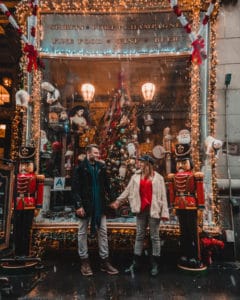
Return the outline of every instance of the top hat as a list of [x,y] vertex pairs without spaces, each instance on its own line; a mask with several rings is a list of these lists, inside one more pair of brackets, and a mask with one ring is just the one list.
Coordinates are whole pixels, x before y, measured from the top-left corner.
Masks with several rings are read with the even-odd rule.
[[36,151],[35,147],[25,146],[21,146],[19,152],[19,158],[23,161],[27,162],[28,161],[33,161],[34,159],[35,153],[35,149]]
[[175,149],[176,160],[178,161],[183,160],[190,159],[190,155],[191,149],[190,144],[176,144]]
[[140,161],[148,162],[153,165],[155,162],[155,160],[149,155],[146,154],[137,159]]

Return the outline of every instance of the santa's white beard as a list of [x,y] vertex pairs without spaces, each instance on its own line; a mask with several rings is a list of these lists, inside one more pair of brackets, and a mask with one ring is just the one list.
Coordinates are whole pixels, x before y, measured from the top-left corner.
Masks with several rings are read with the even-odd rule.
[[180,144],[189,144],[190,142],[190,137],[179,137],[178,140]]

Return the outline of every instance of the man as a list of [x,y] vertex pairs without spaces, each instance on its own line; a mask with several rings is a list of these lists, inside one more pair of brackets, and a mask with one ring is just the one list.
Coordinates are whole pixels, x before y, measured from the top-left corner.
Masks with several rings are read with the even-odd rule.
[[176,174],[168,174],[168,184],[170,203],[176,209],[180,227],[180,244],[181,256],[178,265],[181,269],[194,270],[200,270],[205,268],[201,261],[199,238],[198,228],[199,224],[199,216],[198,211],[204,209],[203,173],[199,172],[192,173],[192,163],[190,157],[190,145],[184,143],[182,144],[177,144],[175,152],[176,156]]
[[79,218],[78,243],[78,251],[81,261],[81,273],[85,276],[91,276],[93,273],[89,261],[87,238],[88,226],[90,222],[90,229],[91,235],[97,234],[98,239],[99,253],[101,260],[101,270],[111,275],[118,274],[118,270],[111,265],[109,261],[109,255],[108,242],[105,211],[106,211],[107,202],[106,198],[110,196],[110,189],[108,179],[107,177],[105,164],[99,160],[100,156],[99,150],[97,145],[89,145],[86,149],[86,158],[75,168],[72,181],[72,193],[76,209],[76,214]]

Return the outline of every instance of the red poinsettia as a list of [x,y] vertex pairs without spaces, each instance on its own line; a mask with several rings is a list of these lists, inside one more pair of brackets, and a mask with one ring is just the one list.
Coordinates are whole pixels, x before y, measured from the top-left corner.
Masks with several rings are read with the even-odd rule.
[[213,238],[205,237],[201,239],[202,253],[202,255],[203,259],[207,265],[210,265],[212,262],[212,256],[213,252],[218,250],[221,249],[221,251],[224,247],[224,242],[220,240]]

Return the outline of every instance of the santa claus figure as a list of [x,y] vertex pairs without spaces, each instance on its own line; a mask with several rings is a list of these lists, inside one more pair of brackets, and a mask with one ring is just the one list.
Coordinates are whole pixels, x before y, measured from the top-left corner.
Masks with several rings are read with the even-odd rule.
[[180,248],[181,256],[179,260],[178,267],[182,269],[193,270],[202,270],[206,268],[201,261],[198,225],[199,227],[199,211],[204,209],[203,173],[199,172],[193,173],[192,168],[193,166],[190,157],[190,144],[177,144],[175,149],[176,161],[176,174],[168,174],[168,187],[171,206],[175,209],[179,220],[180,230]]
[[35,212],[42,207],[43,197],[44,175],[36,175],[34,171],[34,160],[35,148],[31,147],[20,147],[19,157],[20,161],[19,166],[19,172],[16,179],[17,181],[16,189],[16,193],[14,219],[14,231],[15,253],[16,256],[24,257],[29,255],[30,245],[30,232]]

